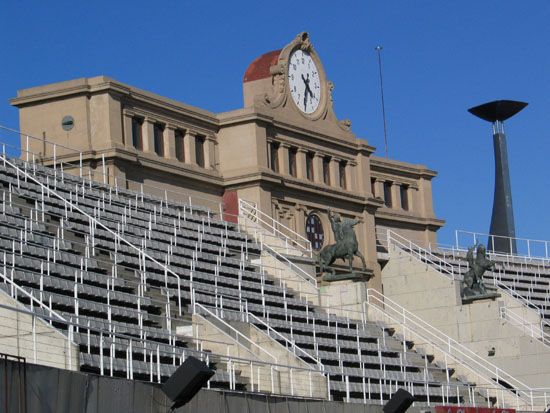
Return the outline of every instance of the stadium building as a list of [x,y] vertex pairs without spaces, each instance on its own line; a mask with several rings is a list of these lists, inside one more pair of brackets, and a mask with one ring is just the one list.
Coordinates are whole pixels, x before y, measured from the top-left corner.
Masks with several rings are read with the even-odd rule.
[[[437,174],[426,166],[374,156],[375,148],[352,133],[350,120],[339,120],[333,110],[332,85],[307,33],[301,33],[284,48],[258,56],[246,69],[243,80],[244,108],[217,114],[133,87],[104,76],[74,80],[20,90],[10,103],[20,109],[20,132],[4,129],[2,134],[19,133],[21,144],[20,158],[2,154],[0,180],[1,201],[0,246],[1,353],[24,358],[28,363],[76,372],[83,386],[113,377],[105,389],[122,377],[158,401],[158,383],[164,383],[190,355],[203,361],[216,372],[193,402],[198,412],[216,397],[251,406],[250,398],[271,411],[284,399],[289,412],[317,405],[328,411],[378,411],[400,387],[411,393],[416,410],[465,406],[540,411],[550,403],[550,354],[547,325],[550,267],[548,256],[487,253],[497,263],[483,275],[489,294],[467,299],[461,296],[464,275],[469,269],[464,244],[450,249],[438,246],[436,232],[445,222],[434,214],[431,181]],[[318,256],[323,247],[336,243],[330,218],[335,213],[353,223],[359,247],[352,263],[336,261],[334,278],[318,276]],[[36,403],[17,370],[20,360],[4,367],[13,377],[14,395],[4,395],[5,403]],[[90,394],[75,399],[90,410]],[[471,245],[480,239],[473,234]]]

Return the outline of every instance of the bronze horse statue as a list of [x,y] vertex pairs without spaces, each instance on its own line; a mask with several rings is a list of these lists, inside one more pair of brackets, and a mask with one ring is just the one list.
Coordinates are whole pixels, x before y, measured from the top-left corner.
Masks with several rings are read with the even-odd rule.
[[[469,297],[486,294],[487,292],[483,282],[483,274],[490,268],[494,267],[495,263],[487,258],[485,245],[478,244],[469,248],[465,259],[468,261],[469,267],[468,271],[464,273],[461,293],[462,297]],[[474,249],[476,249],[476,256],[474,260]]]
[[335,270],[329,267],[338,259],[348,260],[350,273],[352,273],[353,256],[357,256],[362,260],[363,271],[366,271],[366,265],[364,257],[358,249],[358,242],[353,227],[359,223],[359,220],[343,219],[338,213],[334,213],[329,208],[328,214],[332,229],[336,242],[323,248],[320,252],[318,258],[318,262],[321,274],[328,271],[334,276]]

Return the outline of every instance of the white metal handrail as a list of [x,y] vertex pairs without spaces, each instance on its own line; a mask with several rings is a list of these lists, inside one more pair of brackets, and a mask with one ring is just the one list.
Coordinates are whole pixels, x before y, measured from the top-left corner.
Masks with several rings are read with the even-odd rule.
[[431,252],[415,244],[409,240],[393,231],[388,229],[387,234],[388,244],[392,243],[403,249],[421,262],[432,265],[434,267],[442,274],[454,280],[461,280],[461,275],[454,270],[454,266]]
[[[516,394],[533,407],[535,406],[531,389],[527,385],[488,361],[478,355],[454,339],[450,337],[400,305],[374,289],[367,289],[367,299],[366,304],[371,308],[381,312],[394,322],[402,326],[415,334],[417,334],[425,340],[488,382],[500,384],[500,380],[505,381],[516,390]],[[503,390],[511,390],[503,386]]]
[[[161,358],[172,359],[171,365],[175,366],[182,363],[187,356],[192,355],[199,358],[207,363],[212,359],[226,364],[230,373],[231,388],[235,390],[234,384],[235,376],[238,372],[238,365],[241,369],[251,366],[255,367],[253,371],[260,367],[279,372],[286,371],[293,372],[318,373],[314,369],[250,359],[207,351],[203,349],[201,339],[201,349],[195,349],[187,347],[179,347],[174,344],[166,344],[117,332],[113,330],[106,330],[87,324],[76,322],[72,320],[60,320],[41,314],[39,315],[27,309],[21,309],[0,304],[0,308],[6,310],[28,315],[46,322],[55,322],[66,327],[68,333],[66,337],[63,333],[62,327],[54,327],[58,332],[71,343],[75,344],[70,338],[76,330],[85,338],[80,344],[89,350],[80,350],[81,354],[92,354],[89,349],[93,346],[99,346],[100,375],[106,375],[113,367],[112,359],[121,359],[113,354],[118,353],[126,353],[126,370],[128,379],[133,379],[134,362],[135,358],[133,352],[144,353],[144,360],[139,360],[149,367],[145,370],[150,370],[150,382],[161,382],[161,364],[169,364],[161,362]],[[36,334],[27,335],[33,340],[33,349],[36,361],[37,344],[47,345],[51,355],[57,350],[64,353],[65,348],[58,348],[47,342],[38,343]],[[297,381],[291,382],[290,394],[294,394],[298,388],[313,388],[310,375],[310,382],[306,384]],[[255,384],[258,390],[259,379],[252,377],[250,384],[253,390]],[[264,380],[270,381],[277,380],[273,375],[266,378],[264,373]],[[104,348],[108,348],[108,357],[104,352]],[[40,349],[40,353],[44,353],[45,349]],[[104,359],[111,359],[110,363]],[[309,397],[314,397],[312,392]],[[162,346],[169,349],[161,349]],[[272,384],[271,389],[276,388]],[[97,341],[96,345],[91,343]],[[286,394],[284,391],[279,394]]]
[[[109,356],[105,355],[103,348],[120,350],[119,353],[126,354],[126,360],[127,378],[133,379],[134,361],[134,351],[141,351],[148,357],[145,361],[146,369],[151,371],[149,382],[160,382],[161,370],[161,358],[173,359],[173,367],[181,364],[188,355],[194,355],[207,363],[214,358],[227,365],[231,389],[235,389],[235,379],[239,370],[252,367],[251,371],[255,371],[259,367],[280,371],[284,370],[318,373],[316,370],[275,363],[249,359],[190,348],[184,348],[171,345],[169,350],[160,350],[158,342],[149,339],[130,336],[114,331],[109,331],[71,320],[64,323],[46,315],[37,315],[29,310],[10,307],[0,304],[0,308],[22,313],[48,321],[58,322],[66,325],[69,332],[78,330],[85,335],[87,331],[95,333],[95,337],[99,340],[100,375],[108,375],[112,365],[109,360],[114,352],[109,351]],[[496,406],[503,406],[502,390],[495,386],[479,384],[474,386],[467,384],[438,382],[425,380],[408,380],[402,383],[394,379],[377,379],[372,382],[367,377],[361,391],[364,402],[378,402],[383,405],[386,401],[382,396],[381,389],[386,394],[391,394],[399,388],[405,388],[415,396],[417,391],[423,397],[429,396],[426,401],[428,405],[445,404],[457,404],[457,398],[466,397],[464,401],[458,400],[458,405],[476,406],[477,401],[472,391],[480,392],[487,401],[487,407],[491,407],[489,398],[496,398]],[[330,393],[331,383],[346,383],[346,393],[343,401],[350,402],[349,376],[336,373],[323,372],[327,379],[327,386]],[[548,389],[532,389],[534,399],[543,402],[548,393]],[[442,401],[434,400],[434,396],[430,396],[428,391],[439,385],[439,395]],[[295,379],[289,392],[295,392],[297,387],[301,385]],[[86,348],[91,346],[90,337],[88,333],[88,341],[83,342]],[[64,348],[52,348],[51,350],[65,351]],[[528,389],[518,389],[523,392]],[[111,347],[114,343],[118,347]],[[263,377],[268,381],[272,379]],[[310,381],[309,387],[313,388]],[[85,349],[82,353],[88,353]]]
[[299,277],[303,279],[309,283],[318,290],[318,285],[316,277],[312,276],[300,267],[292,262],[286,257],[275,250],[266,244],[261,241],[261,248],[266,250],[269,254],[273,256],[287,266],[290,271],[291,271]]
[[[27,162],[35,161],[34,156],[44,156],[36,154],[29,150],[29,140],[39,141],[41,145],[51,145],[53,154],[50,158],[55,166],[63,164],[67,166],[73,166],[80,170],[79,177],[85,180],[87,178],[83,176],[83,153],[77,149],[61,144],[52,142],[46,139],[38,138],[26,133],[0,125],[0,130],[4,130],[18,135],[25,138],[26,144],[25,148],[15,146],[4,143],[2,144],[3,148],[10,146],[21,151],[25,156]],[[195,194],[191,194],[181,191],[177,191],[166,189],[162,189],[162,196],[158,195],[154,195],[148,191],[148,195],[160,201],[164,201],[168,200],[168,193],[172,196],[171,202],[177,205],[181,200],[186,199],[189,207],[192,208],[194,204],[211,205],[216,203],[216,209],[218,209],[219,219],[223,221],[223,204]],[[140,188],[147,188],[153,191],[157,192],[160,188],[129,179],[124,177],[106,173],[105,157],[102,155],[101,160],[102,169],[98,170],[90,171],[91,176],[101,178],[102,184],[108,184],[109,178],[113,178],[114,183],[118,186],[118,182],[131,183]],[[67,162],[59,161],[67,156],[73,156],[78,159],[78,163]],[[74,155],[69,155],[65,154],[61,156],[57,155],[56,148],[66,150]],[[213,207],[211,214],[215,214]],[[129,189],[123,188],[127,191],[133,191]],[[201,202],[194,202],[197,200]]]
[[540,315],[538,316],[542,316],[542,309],[537,305],[517,291],[515,289],[511,288],[500,280],[501,276],[499,269],[499,278],[496,277],[494,271],[492,276],[493,280],[493,283],[500,291],[505,293],[521,302],[525,306],[532,309]]
[[199,310],[206,312],[210,316],[234,333],[236,337],[236,340],[239,344],[239,339],[243,340],[251,346],[257,348],[261,352],[271,358],[275,363],[278,359],[271,353],[258,344],[251,340],[220,317],[218,316],[203,305],[195,301],[194,304],[193,313],[201,315]]
[[7,156],[4,152],[0,157],[3,162],[16,170],[16,171],[34,182],[45,191],[59,199],[67,206],[86,217],[91,222],[103,229],[120,241],[127,245],[138,253],[139,256],[145,257],[162,268],[169,274],[173,276],[177,279],[178,289],[178,305],[180,317],[182,315],[181,292],[181,277],[173,271],[169,267],[158,261],[145,251],[133,244],[116,232],[109,228],[99,220],[85,212],[82,208],[60,195],[56,191],[45,185],[27,171],[23,170],[13,163],[8,160]]
[[[505,253],[497,251],[488,250],[488,252],[495,253],[502,255],[514,257],[523,257],[540,259],[547,264],[550,263],[550,240],[541,240],[524,238],[503,236],[486,233],[475,232],[462,230],[455,230],[455,238],[456,248],[463,249],[460,243],[461,236],[466,236],[472,240],[472,246],[479,242],[479,238],[487,238],[489,245],[491,240],[493,240],[493,246],[495,240],[500,239],[506,240],[510,245],[511,248],[514,243],[519,244],[519,247],[526,247],[526,254],[516,253]],[[544,255],[535,255],[535,251],[537,251],[538,247],[544,251]],[[514,249],[510,248],[510,252]]]
[[[312,258],[312,247],[310,241],[298,233],[268,215],[252,204],[242,199],[239,199],[239,216],[256,225],[260,229],[269,230],[272,234],[277,236],[285,242],[285,245],[289,245],[299,250],[303,254],[308,257]],[[285,232],[282,231],[278,228],[282,228]]]
[[64,318],[52,309],[45,304],[39,299],[35,297],[17,284],[4,274],[0,271],[0,276],[4,281],[4,283],[9,284],[11,288],[16,290],[21,293],[29,299],[31,303],[31,308],[35,303],[39,305],[38,306],[47,311],[50,315],[54,315],[57,319],[61,321],[66,322],[65,318]]
[[293,350],[293,352],[296,356],[296,352],[299,352],[303,356],[314,362],[316,364],[319,371],[324,371],[324,366],[320,360],[311,355],[286,337],[280,333],[268,324],[255,315],[250,312],[251,311],[246,310],[246,316],[253,319],[256,322],[260,324],[267,329],[268,333],[266,334],[271,337],[270,334],[274,334],[285,342],[287,347],[290,346]]
[[[541,306],[536,303],[532,300],[524,295],[524,293],[513,288],[506,284],[506,282],[502,281],[503,270],[500,267],[493,270],[491,274],[488,275],[484,278],[488,278],[492,279],[493,285],[498,288],[499,292],[508,295],[521,302],[525,306],[537,312],[541,318],[543,317],[543,312]],[[499,258],[503,256],[501,255],[493,253],[488,253],[488,257],[495,259],[496,264],[505,265]],[[453,258],[458,259],[463,259],[463,257],[456,253],[463,253],[466,251],[453,249],[452,254]],[[445,258],[446,250],[442,249],[438,250]],[[550,326],[546,320],[541,319],[541,324]]]
[[550,334],[546,333],[542,327],[543,323],[533,323],[529,322],[523,318],[520,314],[518,314],[511,309],[505,306],[500,308],[500,315],[501,319],[511,322],[513,324],[519,324],[519,326],[523,331],[528,333],[532,337],[537,339],[543,343],[546,346],[550,348]]

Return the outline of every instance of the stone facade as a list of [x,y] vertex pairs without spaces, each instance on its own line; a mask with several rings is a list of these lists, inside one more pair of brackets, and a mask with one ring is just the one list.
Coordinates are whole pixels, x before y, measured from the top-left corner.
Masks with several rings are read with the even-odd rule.
[[[10,102],[20,110],[20,129],[34,138],[22,137],[22,149],[53,163],[55,142],[55,162],[65,162],[67,169],[75,168],[81,155],[85,173],[98,180],[102,179],[104,156],[106,181],[137,189],[143,186],[153,192],[168,190],[171,198],[182,198],[218,211],[235,211],[235,205],[220,205],[224,201],[233,203],[239,198],[245,199],[298,233],[304,235],[306,218],[312,213],[319,217],[324,229],[325,245],[333,242],[327,211],[329,207],[343,216],[361,220],[356,229],[361,250],[375,276],[371,286],[380,287],[380,271],[376,249],[376,229],[391,228],[423,245],[433,241],[443,221],[436,218],[433,210],[431,182],[436,173],[423,166],[373,156],[375,149],[352,132],[350,120],[339,120],[333,110],[332,94],[333,84],[327,79],[321,62],[306,33],[302,33],[282,49],[260,56],[248,67],[243,80],[244,108],[217,114],[129,86],[104,76],[69,81],[22,90]],[[289,58],[295,50],[303,50],[313,59],[320,77],[319,105],[313,113],[303,113],[291,98],[287,79]],[[62,118],[72,116],[74,126],[69,130],[62,128]]]

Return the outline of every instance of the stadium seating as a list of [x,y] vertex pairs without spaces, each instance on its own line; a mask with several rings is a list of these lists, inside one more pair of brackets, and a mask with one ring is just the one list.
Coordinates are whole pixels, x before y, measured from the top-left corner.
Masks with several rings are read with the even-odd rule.
[[[252,262],[261,252],[261,246],[255,243],[234,224],[214,219],[210,211],[83,179],[54,169],[8,157],[0,166],[0,265],[5,276],[75,325],[73,339],[80,349],[80,370],[144,380],[165,381],[187,355],[193,354],[208,362],[217,371],[209,386],[254,390],[254,384],[237,369],[231,369],[227,355],[208,351],[209,341],[176,334],[177,327],[191,326],[195,302],[209,308],[228,323],[246,321],[265,331],[267,325],[279,334],[273,337],[283,345],[291,344],[309,354],[299,356],[313,367],[318,359],[329,382],[332,399],[376,403],[388,399],[398,386],[408,388],[420,403],[438,401],[450,404],[467,402],[469,383],[462,383],[453,376],[453,371],[431,361],[431,356],[415,352],[411,345],[376,323],[329,314],[270,277],[262,267]],[[32,300],[19,293],[18,300],[30,307]],[[48,317],[45,308],[34,308],[35,313]],[[2,288],[10,294],[10,284],[3,283]],[[245,318],[248,312],[259,319]],[[49,319],[54,325],[62,326],[59,321]]]

